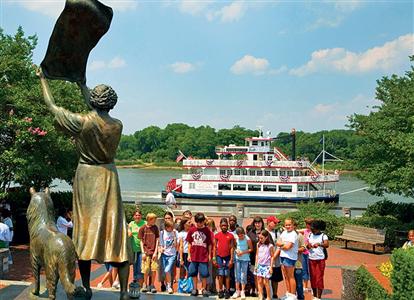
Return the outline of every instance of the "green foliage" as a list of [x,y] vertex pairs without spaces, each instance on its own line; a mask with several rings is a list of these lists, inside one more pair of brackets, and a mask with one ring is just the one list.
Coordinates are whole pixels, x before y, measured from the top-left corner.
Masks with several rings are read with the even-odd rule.
[[[165,212],[166,212],[165,209],[160,206],[156,205],[147,205],[146,204],[138,206],[141,210],[143,219],[145,220],[147,214],[150,213],[154,213],[156,214],[158,218],[163,217]],[[133,220],[133,216],[137,206],[136,205],[132,204],[124,204],[124,206],[127,222],[131,222]]]
[[401,222],[408,223],[414,221],[414,203],[398,203],[390,201],[391,200],[384,199],[368,206],[366,212],[365,210],[364,216],[371,216],[375,215],[384,216],[392,216],[396,218]]
[[[376,97],[381,103],[368,115],[355,114],[350,118],[351,126],[365,142],[360,144],[356,152],[356,166],[367,171],[360,176],[373,187],[373,192],[378,195],[385,193],[396,193],[411,197],[414,196],[414,85],[414,68],[412,64],[410,69],[403,76],[393,75],[377,80]],[[414,62],[414,55],[409,59]]]
[[[355,287],[359,294],[364,295],[364,299],[369,300],[391,300],[390,296],[387,292],[378,282],[366,269],[366,268],[362,266],[357,269],[357,279]],[[400,298],[403,299],[411,299],[409,298]]]
[[257,135],[257,132],[243,128],[239,126],[235,126],[231,129],[221,129],[217,131],[209,126],[191,127],[185,124],[168,124],[164,129],[155,126],[151,126],[136,132],[132,135],[123,135],[118,149],[117,156],[117,160],[135,160],[140,159],[146,162],[154,162],[158,164],[167,161],[175,161],[178,154],[178,150],[189,156],[196,158],[216,158],[215,147],[218,145],[239,144],[244,142],[244,138]]
[[298,228],[305,228],[304,219],[310,217],[316,219],[322,220],[326,222],[326,228],[325,233],[328,235],[329,239],[334,239],[336,235],[340,235],[343,231],[345,223],[350,219],[342,217],[338,217],[331,213],[330,210],[335,204],[327,204],[323,202],[311,202],[307,203],[302,203],[297,205],[297,210],[283,214],[277,216],[282,222],[283,225],[284,220],[289,217],[294,219],[298,224]]
[[[73,142],[68,138],[55,129],[52,115],[48,112],[41,93],[39,81],[35,74],[32,59],[32,54],[37,42],[36,36],[25,37],[23,30],[19,28],[14,36],[5,35],[0,28],[0,162],[0,197],[12,183],[17,183],[23,186],[25,190],[32,186],[39,188],[48,186],[53,179],[57,178],[71,182],[77,163],[77,156]],[[50,85],[57,104],[76,112],[82,111],[86,108],[83,103],[80,93],[75,85],[61,81],[52,81]]]
[[398,300],[403,299],[414,299],[414,248],[407,249],[403,249],[395,249],[391,257],[391,262],[393,266],[393,270],[391,274],[391,280],[393,291],[392,299]]

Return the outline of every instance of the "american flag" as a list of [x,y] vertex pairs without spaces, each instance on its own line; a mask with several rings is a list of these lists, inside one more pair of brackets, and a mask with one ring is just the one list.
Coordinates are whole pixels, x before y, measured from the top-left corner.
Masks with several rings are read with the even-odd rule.
[[179,154],[176,159],[177,164],[179,162],[184,158],[186,158],[186,157],[179,149]]

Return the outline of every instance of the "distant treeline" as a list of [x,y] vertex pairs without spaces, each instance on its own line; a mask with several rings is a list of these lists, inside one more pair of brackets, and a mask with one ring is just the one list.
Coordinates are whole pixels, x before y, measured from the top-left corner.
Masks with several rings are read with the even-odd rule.
[[[258,131],[247,129],[237,125],[230,129],[223,129],[217,130],[209,126],[192,127],[185,124],[176,123],[167,125],[164,130],[154,125],[138,131],[131,135],[123,135],[119,147],[117,154],[117,159],[129,161],[139,160],[157,163],[175,160],[180,149],[185,155],[195,158],[216,158],[215,147],[219,145],[223,146],[231,144],[244,145],[244,139],[247,137],[258,136]],[[319,154],[322,149],[322,136],[325,135],[325,147],[328,152],[347,161],[346,165],[349,170],[348,164],[353,160],[355,151],[362,142],[361,137],[357,136],[353,130],[331,130],[312,133],[308,133],[300,131],[296,131],[296,151],[297,157],[305,157],[312,160]],[[281,132],[276,136],[281,138],[277,140],[273,143],[290,157],[291,155],[291,144],[290,133]]]

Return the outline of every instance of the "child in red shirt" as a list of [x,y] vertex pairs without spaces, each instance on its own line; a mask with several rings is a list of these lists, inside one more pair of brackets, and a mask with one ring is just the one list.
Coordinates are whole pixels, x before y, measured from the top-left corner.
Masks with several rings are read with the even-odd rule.
[[212,235],[210,229],[205,226],[205,217],[203,213],[197,213],[194,218],[196,226],[191,227],[187,234],[188,249],[189,255],[188,260],[190,263],[189,270],[188,274],[193,278],[194,288],[191,294],[193,296],[198,296],[197,286],[198,280],[198,275],[200,275],[202,282],[203,296],[208,297],[209,295],[206,289],[207,281],[208,276],[209,278],[208,264],[211,254],[212,242]]
[[[219,284],[218,289],[219,290],[218,297],[228,299],[230,298],[230,278],[229,269],[233,267],[234,241],[234,235],[228,231],[228,223],[227,218],[221,218],[220,224],[221,232],[215,233],[215,239],[213,251],[213,264],[217,267],[218,271]],[[225,289],[223,284],[225,280]]]

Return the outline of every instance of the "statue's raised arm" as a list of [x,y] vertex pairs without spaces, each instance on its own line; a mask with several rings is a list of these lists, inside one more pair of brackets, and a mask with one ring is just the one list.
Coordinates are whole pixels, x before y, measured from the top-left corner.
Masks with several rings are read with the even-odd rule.
[[93,109],[93,108],[90,103],[90,95],[91,97],[90,91],[86,84],[87,83],[81,82],[77,82],[77,84],[81,90],[82,95],[85,103],[88,107],[89,109]]
[[44,100],[49,110],[54,114],[55,114],[58,109],[58,108],[55,103],[53,96],[46,78],[45,77],[41,68],[40,66],[36,71],[36,75],[40,78],[41,84]]

